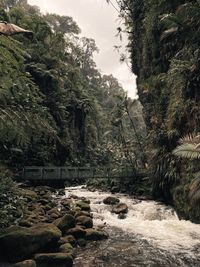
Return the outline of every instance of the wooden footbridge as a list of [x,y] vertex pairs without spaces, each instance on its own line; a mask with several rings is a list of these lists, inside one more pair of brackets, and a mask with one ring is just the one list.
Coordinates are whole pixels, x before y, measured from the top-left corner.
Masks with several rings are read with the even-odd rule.
[[108,168],[104,168],[98,169],[100,168],[86,167],[45,167],[31,166],[27,166],[29,167],[24,167],[22,174],[20,178],[23,180],[58,180],[62,181],[79,179],[82,180],[92,178],[129,178],[133,177],[134,172],[132,168],[112,169]]

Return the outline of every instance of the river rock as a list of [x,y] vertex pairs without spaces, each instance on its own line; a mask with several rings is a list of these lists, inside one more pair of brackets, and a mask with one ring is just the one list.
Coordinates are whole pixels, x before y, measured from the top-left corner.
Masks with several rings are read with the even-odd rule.
[[108,234],[103,231],[94,229],[90,228],[92,229],[86,229],[86,233],[85,238],[86,240],[90,240],[94,241],[106,239],[108,238]]
[[70,229],[71,228],[75,227],[75,219],[72,215],[68,214],[65,215],[61,218],[59,218],[52,223],[57,226],[62,232],[64,232]]
[[72,267],[73,265],[73,261],[72,256],[68,253],[44,253],[40,254],[36,254],[35,256],[35,260],[37,264],[37,266],[46,267]]
[[112,211],[114,213],[119,214],[124,213],[128,213],[128,206],[124,203],[120,203],[114,207]]
[[51,224],[40,224],[29,228],[19,227],[20,226],[8,228],[0,237],[0,250],[3,257],[9,261],[14,262],[26,259],[41,250],[51,248],[55,246],[58,242],[61,236],[61,232],[55,225]]
[[29,201],[36,200],[38,198],[38,194],[34,191],[29,189],[22,189],[21,192],[22,196],[23,196]]
[[64,253],[72,254],[71,255],[73,258],[74,254],[74,249],[70,243],[66,243],[62,245],[59,247],[59,252]]
[[70,235],[66,235],[68,236],[61,237],[58,243],[60,244],[58,245],[62,245],[66,243],[69,243],[74,246],[76,244],[76,240],[74,236]]
[[77,239],[81,238],[85,236],[86,232],[82,227],[78,226],[77,226],[73,228],[68,230],[67,233],[68,235],[72,235],[73,236]]
[[112,196],[109,196],[103,200],[103,203],[107,205],[114,205],[120,202],[121,201],[117,198]]
[[127,217],[125,213],[120,213],[119,215],[118,213],[118,218],[121,219],[126,219],[126,217]]
[[62,206],[67,209],[71,208],[70,207],[71,201],[68,199],[63,199],[61,202]]
[[36,264],[37,263],[33,260],[24,260],[26,261],[19,262],[14,265],[14,267],[37,267]]
[[80,201],[76,202],[76,204],[77,208],[78,207],[83,211],[90,211],[90,205],[84,201]]
[[93,218],[91,217],[93,217],[91,213],[84,211],[78,211],[77,213],[76,211],[75,218],[76,218],[80,216],[85,216]]
[[80,217],[76,217],[76,224],[84,226],[86,228],[92,228],[93,226],[93,221],[90,217],[84,216],[78,216]]

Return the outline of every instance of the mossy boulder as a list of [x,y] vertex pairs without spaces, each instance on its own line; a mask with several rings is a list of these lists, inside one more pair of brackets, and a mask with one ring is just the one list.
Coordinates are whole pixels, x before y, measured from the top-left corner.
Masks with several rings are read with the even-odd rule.
[[74,236],[70,235],[66,235],[68,236],[61,237],[59,241],[59,244],[62,245],[66,243],[69,243],[74,246],[76,244],[76,240]]
[[19,262],[14,265],[14,267],[37,267],[36,264],[37,263],[33,260],[24,260],[26,261]]
[[90,240],[94,241],[106,239],[108,238],[108,234],[101,230],[92,229],[92,228],[90,229],[86,229],[86,233],[85,238],[86,240]]
[[84,201],[80,201],[76,202],[76,204],[77,208],[78,207],[83,211],[90,211],[90,205]]
[[66,208],[67,209],[69,209],[71,204],[71,200],[69,199],[63,199],[61,202],[62,206]]
[[35,191],[28,189],[21,189],[21,193],[23,197],[27,198],[28,201],[32,201],[38,199],[38,195]]
[[80,216],[76,218],[76,224],[83,226],[86,228],[92,228],[93,226],[93,221],[90,217],[84,216]]
[[73,258],[74,256],[74,249],[70,243],[66,243],[62,245],[59,247],[59,252],[63,253],[67,253],[71,255]]
[[83,227],[77,226],[73,228],[68,230],[67,233],[68,235],[72,235],[73,236],[77,239],[84,237],[86,233],[85,229],[81,228]]
[[73,260],[71,254],[67,253],[43,253],[41,254],[36,254],[34,258],[37,264],[37,266],[42,267],[72,267],[73,265]]
[[66,232],[69,229],[75,227],[75,219],[72,215],[68,214],[65,215],[61,218],[58,219],[53,222],[53,224],[57,226],[62,232]]
[[3,258],[9,261],[14,262],[27,259],[39,251],[44,249],[48,249],[54,247],[58,242],[61,236],[61,232],[55,225],[51,224],[40,224],[29,228],[19,227],[19,226],[6,229],[2,235],[1,233],[0,240],[0,248],[1,254]]
[[106,197],[103,201],[104,204],[109,205],[115,205],[119,203],[121,201],[117,198],[112,196],[107,196],[109,197]]

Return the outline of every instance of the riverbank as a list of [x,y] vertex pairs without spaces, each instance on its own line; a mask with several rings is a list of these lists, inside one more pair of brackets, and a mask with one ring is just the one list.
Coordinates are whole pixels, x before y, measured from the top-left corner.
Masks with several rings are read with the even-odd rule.
[[65,189],[56,190],[50,187],[45,186],[31,187],[20,184],[17,189],[18,191],[18,202],[12,203],[13,209],[17,211],[14,222],[11,227],[2,227],[0,235],[0,249],[1,265],[6,267],[6,262],[12,262],[12,266],[19,267],[44,267],[48,266],[65,267],[72,266],[77,247],[85,246],[88,242],[105,239],[108,237],[107,233],[97,228],[93,228],[93,221],[90,206],[90,201],[84,197],[79,197],[71,194],[65,196]]

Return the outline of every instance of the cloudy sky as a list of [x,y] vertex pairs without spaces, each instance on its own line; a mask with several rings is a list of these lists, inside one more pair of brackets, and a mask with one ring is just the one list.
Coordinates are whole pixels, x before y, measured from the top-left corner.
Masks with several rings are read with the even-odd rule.
[[[121,42],[116,36],[117,31],[116,29],[119,25],[118,13],[112,6],[107,4],[105,0],[28,0],[29,4],[39,6],[42,12],[56,13],[60,15],[64,15],[71,16],[78,24],[82,31],[82,35],[91,38],[95,39],[97,45],[101,52],[95,55],[95,61],[97,65],[98,69],[100,69],[102,73],[110,74],[112,73],[119,81],[123,85],[124,89],[128,91],[128,95],[133,98],[135,98],[136,94],[135,76],[131,72],[129,68],[125,63],[121,64],[119,61],[119,56],[118,52],[114,49],[114,45],[122,45],[124,48],[127,42],[126,36],[123,36],[123,41]],[[115,0],[113,0],[113,3],[116,3]]]

